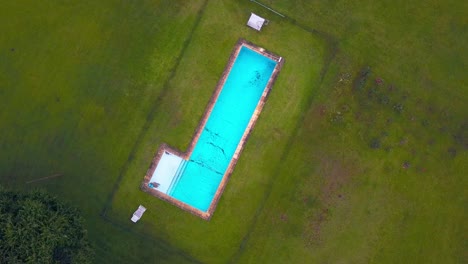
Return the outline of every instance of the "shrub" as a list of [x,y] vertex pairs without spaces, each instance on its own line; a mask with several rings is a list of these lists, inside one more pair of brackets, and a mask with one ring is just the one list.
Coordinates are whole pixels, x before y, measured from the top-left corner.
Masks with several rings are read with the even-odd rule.
[[332,123],[341,123],[343,120],[343,114],[339,111],[337,112],[336,112],[331,115],[331,119],[330,119]]
[[393,108],[395,111],[395,112],[400,113],[402,113],[404,108],[402,104],[400,103],[398,103],[394,105]]
[[356,79],[355,78],[354,84],[353,86],[355,90],[362,90],[364,87],[369,76],[371,72],[371,68],[369,66],[365,66],[360,72],[360,73]]
[[375,149],[379,149],[381,146],[381,142],[379,138],[373,138],[370,142],[369,146],[371,147],[369,148]]

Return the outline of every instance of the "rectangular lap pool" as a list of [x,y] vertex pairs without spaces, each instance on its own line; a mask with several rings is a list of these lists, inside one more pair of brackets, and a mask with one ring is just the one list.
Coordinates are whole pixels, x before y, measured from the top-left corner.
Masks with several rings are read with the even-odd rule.
[[214,211],[216,205],[237,160],[244,143],[254,124],[263,106],[275,79],[284,61],[282,58],[241,39],[235,47],[228,64],[206,110],[203,118],[194,136],[187,152],[182,153],[164,144],[160,147],[142,185],[142,190],[168,201],[205,219],[209,219]]

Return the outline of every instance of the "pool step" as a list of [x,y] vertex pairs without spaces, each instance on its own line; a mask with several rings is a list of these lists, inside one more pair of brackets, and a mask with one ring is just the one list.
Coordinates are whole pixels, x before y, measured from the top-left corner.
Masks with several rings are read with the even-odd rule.
[[171,195],[175,187],[179,181],[188,163],[188,161],[183,159],[180,164],[170,184],[166,194]]

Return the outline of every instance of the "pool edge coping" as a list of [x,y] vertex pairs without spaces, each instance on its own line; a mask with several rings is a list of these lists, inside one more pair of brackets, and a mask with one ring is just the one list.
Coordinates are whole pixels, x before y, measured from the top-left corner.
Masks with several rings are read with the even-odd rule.
[[[277,55],[242,38],[240,38],[235,45],[223,72],[209,101],[187,149],[187,151],[183,152],[171,147],[167,143],[162,143],[158,149],[151,163],[140,186],[141,190],[147,193],[170,203],[205,220],[210,220],[214,212],[242,151],[255,125],[281,69],[285,61],[283,57]],[[195,146],[207,122],[227,78],[240,51],[243,45],[254,51],[268,58],[277,62],[268,82],[264,89],[260,99],[253,113],[230,162],[226,170],[207,211],[205,212],[172,197],[160,191],[149,187],[148,185],[155,170],[164,152],[166,151],[176,155],[186,160],[190,157]]]

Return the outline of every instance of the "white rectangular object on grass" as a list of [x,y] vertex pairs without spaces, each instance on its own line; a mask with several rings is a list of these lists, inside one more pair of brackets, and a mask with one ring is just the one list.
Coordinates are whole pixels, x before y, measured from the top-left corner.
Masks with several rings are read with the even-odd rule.
[[140,219],[146,210],[146,208],[144,206],[140,205],[136,211],[134,213],[131,219],[131,222],[132,220],[135,224],[139,219],[140,221]]

